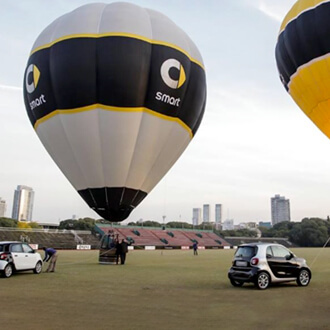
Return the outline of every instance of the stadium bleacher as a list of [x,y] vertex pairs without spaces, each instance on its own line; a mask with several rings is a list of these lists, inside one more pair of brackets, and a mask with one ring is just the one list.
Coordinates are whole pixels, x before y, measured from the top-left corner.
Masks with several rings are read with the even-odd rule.
[[45,246],[52,247],[56,249],[76,249],[78,245],[90,245],[92,249],[99,249],[101,236],[108,233],[109,229],[113,230],[118,236],[118,240],[132,238],[132,245],[136,248],[144,248],[147,246],[155,246],[155,248],[173,248],[192,247],[193,241],[197,241],[199,247],[212,248],[228,248],[237,246],[244,243],[259,242],[278,243],[290,248],[297,247],[286,238],[280,238],[276,237],[270,238],[242,237],[227,237],[223,238],[210,231],[199,231],[179,229],[144,228],[136,227],[127,227],[121,226],[115,227],[98,225],[98,231],[99,235],[94,235],[88,231],[80,231],[42,230],[38,230],[11,228],[0,228],[0,241],[25,241],[32,244],[38,244],[39,247]]
[[197,241],[200,247],[211,248],[219,248],[228,247],[231,245],[213,232],[201,231],[194,231],[174,229],[166,230],[151,228],[141,228],[119,227],[98,226],[104,234],[108,233],[109,229],[113,230],[115,234],[117,234],[119,240],[129,237],[133,238],[134,242],[132,245],[137,247],[154,246],[157,248],[166,248],[170,247],[174,248],[191,247],[193,243],[193,239]]
[[210,247],[223,246],[228,246],[229,244],[224,240],[215,234],[214,233],[204,232],[203,233],[199,232],[184,232],[185,235],[192,241],[192,240],[196,240],[200,246]]
[[[133,245],[136,246],[165,246],[166,244],[160,240],[160,237],[157,237],[151,230],[142,228],[135,229],[129,228],[116,228],[113,230],[120,232],[120,233],[124,239],[128,236],[129,236],[133,238],[135,242]],[[140,235],[135,234],[134,231],[137,231]]]
[[80,232],[79,231],[79,235],[73,231],[66,232],[53,230],[31,230],[21,229],[0,228],[0,241],[24,241],[30,244],[36,244],[40,247],[46,246],[47,247],[52,247],[56,249],[76,249],[78,244],[82,244],[91,245],[91,249],[99,249],[99,239],[87,231],[86,233]]

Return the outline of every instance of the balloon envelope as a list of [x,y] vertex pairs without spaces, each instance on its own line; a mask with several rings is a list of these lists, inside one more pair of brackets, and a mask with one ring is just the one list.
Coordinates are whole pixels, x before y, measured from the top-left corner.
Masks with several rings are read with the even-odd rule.
[[323,133],[330,137],[330,59],[329,55],[330,49],[330,2],[317,0],[299,0],[294,5],[284,19],[281,26],[276,47],[276,61],[281,81],[288,92],[303,111],[315,124]]
[[115,3],[109,4],[96,3],[83,6],[57,19],[42,32],[33,45],[24,76],[24,98],[27,114],[38,136],[51,156],[74,187],[91,208],[104,218],[113,221],[121,221],[128,217],[130,213],[147,195],[173,165],[185,149],[198,129],[203,116],[206,100],[206,80],[202,57],[191,39],[176,25],[161,13],[126,3]]

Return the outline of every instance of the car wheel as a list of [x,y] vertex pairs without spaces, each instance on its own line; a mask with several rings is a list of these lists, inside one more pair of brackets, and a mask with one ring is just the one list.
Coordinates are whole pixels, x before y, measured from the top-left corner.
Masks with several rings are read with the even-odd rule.
[[243,282],[232,279],[230,279],[231,284],[235,287],[241,287],[243,284]]
[[303,269],[301,270],[300,271],[297,280],[297,284],[300,286],[307,286],[309,284],[310,280],[310,274],[308,270],[304,269]]
[[40,274],[42,270],[42,264],[39,260],[39,262],[37,262],[35,269],[32,271],[36,274]]
[[4,268],[3,272],[3,276],[7,278],[9,278],[13,273],[13,268],[11,264],[6,264],[8,265]]
[[256,284],[256,286],[259,288],[257,289],[263,290],[267,289],[270,283],[270,276],[265,272],[260,272],[257,277]]

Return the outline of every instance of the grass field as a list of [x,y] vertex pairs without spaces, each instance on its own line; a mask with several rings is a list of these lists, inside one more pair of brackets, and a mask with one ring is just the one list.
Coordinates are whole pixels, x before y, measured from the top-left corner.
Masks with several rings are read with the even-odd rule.
[[169,329],[174,330],[199,329],[330,329],[330,249],[296,249],[296,254],[307,259],[309,265],[317,258],[312,267],[313,275],[310,285],[304,288],[298,286],[294,283],[271,287],[265,291],[259,291],[252,285],[245,285],[241,288],[233,288],[226,277],[234,251],[230,250],[211,250],[199,251],[199,255],[194,257],[192,251],[171,250],[161,251],[129,251],[126,265],[98,265],[98,251],[60,251],[56,272],[36,275],[31,272],[16,274],[8,279],[0,279],[0,326],[1,330],[35,329],[93,329]]

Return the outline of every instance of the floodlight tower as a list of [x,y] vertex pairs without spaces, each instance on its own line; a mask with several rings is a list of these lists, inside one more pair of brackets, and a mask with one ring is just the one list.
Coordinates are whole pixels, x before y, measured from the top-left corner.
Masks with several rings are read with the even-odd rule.
[[165,223],[166,215],[164,215],[162,216],[163,220],[163,230],[165,230]]

